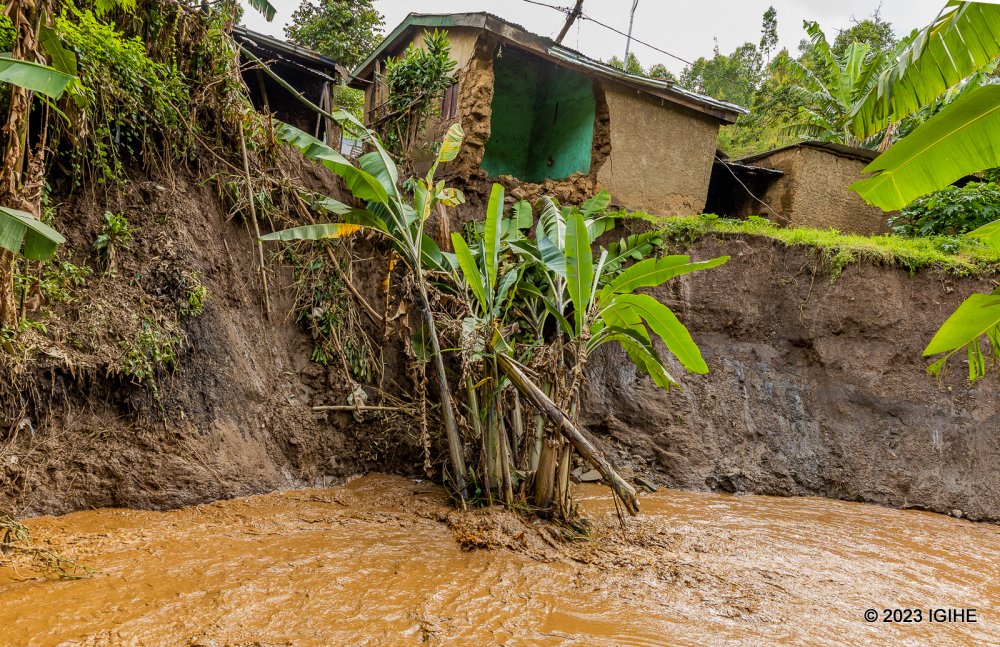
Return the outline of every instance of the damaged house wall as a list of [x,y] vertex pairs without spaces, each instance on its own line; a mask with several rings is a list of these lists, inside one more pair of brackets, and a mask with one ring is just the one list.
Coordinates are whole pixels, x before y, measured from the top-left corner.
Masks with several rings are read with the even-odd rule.
[[590,174],[596,107],[593,84],[586,76],[551,65],[514,50],[494,59],[494,94],[492,107],[491,134],[482,163],[483,169],[492,176],[510,175],[531,183],[565,179],[577,173],[584,175]]
[[386,40],[374,56],[355,71],[354,87],[366,88],[368,108],[380,102],[376,80],[387,56],[400,56],[410,44],[421,48],[424,32],[434,29],[446,29],[457,66],[457,107],[450,108],[447,96],[442,103],[442,114],[429,120],[416,151],[408,152],[418,173],[432,161],[434,146],[452,123],[459,122],[467,134],[461,155],[440,173],[469,194],[485,196],[492,182],[502,183],[514,198],[532,200],[549,194],[564,202],[582,202],[604,188],[611,192],[614,205],[661,215],[688,215],[702,211],[707,200],[716,140],[720,126],[734,120],[740,108],[686,92],[657,81],[626,75],[488,14],[410,15]]
[[787,226],[829,228],[848,233],[871,235],[886,233],[888,214],[876,207],[866,204],[850,186],[864,177],[864,169],[876,156],[875,152],[820,142],[805,142],[799,144],[738,160],[738,164],[780,170],[784,175],[768,178],[764,190],[755,194],[772,209],[773,213],[755,200],[735,200],[730,196],[713,201],[720,216],[736,217],[763,214]]
[[598,182],[626,207],[660,215],[688,215],[701,213],[705,206],[720,124],[716,119],[612,82],[605,85],[611,125],[611,152],[609,158],[598,174]]

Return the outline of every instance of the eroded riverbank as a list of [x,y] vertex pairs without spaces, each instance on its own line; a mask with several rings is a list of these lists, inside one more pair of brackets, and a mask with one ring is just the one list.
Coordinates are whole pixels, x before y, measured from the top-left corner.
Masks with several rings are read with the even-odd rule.
[[[94,576],[72,582],[36,579],[25,569],[0,568],[0,645],[150,645],[527,644],[650,645],[862,644],[965,645],[1000,643],[1000,528],[932,514],[810,498],[787,499],[665,491],[643,498],[643,516],[628,522],[624,538],[607,491],[594,485],[577,491],[593,524],[592,541],[566,544],[504,512],[460,514],[449,509],[439,487],[395,477],[368,475],[339,488],[290,491],[164,512],[107,509],[30,520],[34,540],[100,570]],[[977,608],[975,624],[868,624],[862,618],[866,608]],[[494,550],[462,550],[462,546],[492,546]]]

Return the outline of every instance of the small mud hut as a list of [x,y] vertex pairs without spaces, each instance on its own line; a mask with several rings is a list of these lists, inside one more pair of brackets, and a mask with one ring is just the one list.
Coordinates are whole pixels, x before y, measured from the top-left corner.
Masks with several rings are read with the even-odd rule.
[[391,32],[374,53],[353,72],[352,86],[365,90],[367,125],[376,127],[386,117],[388,93],[383,74],[386,57],[401,55],[410,44],[420,48],[425,31],[446,30],[451,44],[451,56],[456,62],[456,83],[443,97],[440,116],[427,125],[420,139],[427,144],[435,143],[451,124],[460,121],[466,133],[465,147],[447,173],[473,191],[499,180],[514,197],[531,198],[547,193],[568,201],[582,201],[602,188],[610,191],[616,205],[666,215],[701,213],[706,203],[719,127],[734,122],[743,110],[737,106],[676,88],[671,82],[624,73],[487,13],[438,15],[411,14]]
[[879,154],[875,151],[820,141],[807,141],[735,160],[719,160],[714,164],[710,194],[706,210],[727,217],[741,218],[751,215],[762,215],[787,226],[831,228],[847,233],[871,235],[886,233],[889,214],[864,202],[849,186],[866,176],[863,171]]

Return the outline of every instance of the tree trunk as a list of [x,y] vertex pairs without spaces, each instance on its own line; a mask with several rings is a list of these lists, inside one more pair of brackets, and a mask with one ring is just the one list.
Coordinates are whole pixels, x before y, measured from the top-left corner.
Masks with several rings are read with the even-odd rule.
[[518,367],[511,359],[501,354],[496,354],[498,365],[514,386],[541,412],[553,423],[560,432],[573,446],[604,478],[610,485],[613,491],[621,500],[630,514],[634,515],[638,514],[639,504],[636,492],[613,468],[581,431],[577,429],[557,405],[548,398]]
[[[0,204],[23,210],[21,191],[25,141],[27,137],[27,118],[30,110],[31,96],[25,88],[11,84],[10,89],[10,98],[8,115],[3,130],[5,136],[2,164],[0,168]],[[34,61],[34,50],[36,46],[34,23],[37,12],[36,3],[31,0],[16,0],[10,4],[8,13],[17,32],[12,47],[11,58]],[[14,295],[15,255],[6,250],[0,250],[0,326],[17,327],[19,315]]]

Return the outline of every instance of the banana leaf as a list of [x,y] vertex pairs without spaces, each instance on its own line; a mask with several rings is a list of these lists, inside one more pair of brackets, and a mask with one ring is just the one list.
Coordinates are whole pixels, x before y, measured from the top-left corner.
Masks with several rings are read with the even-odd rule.
[[0,57],[0,81],[14,84],[53,99],[59,99],[76,77],[56,70],[50,67],[31,62],[4,57]]
[[19,210],[4,207],[0,207],[0,247],[31,260],[47,260],[53,256],[58,245],[65,242],[65,238],[56,230],[36,219],[29,213]]
[[254,9],[263,15],[268,22],[272,21],[276,14],[276,9],[271,3],[266,0],[247,0],[247,3]]
[[1000,56],[1000,6],[994,3],[972,2],[960,2],[953,0],[947,3],[945,10],[931,25],[911,35],[909,44],[901,52],[895,62],[881,74],[877,82],[855,106],[852,121],[852,130],[858,138],[865,139],[918,110],[946,92],[950,88]]
[[968,174],[988,168],[1000,166],[1000,85],[989,85],[970,92],[927,121],[872,162],[864,171],[874,174],[850,186],[867,202],[888,211],[901,209],[918,197],[944,187]]

